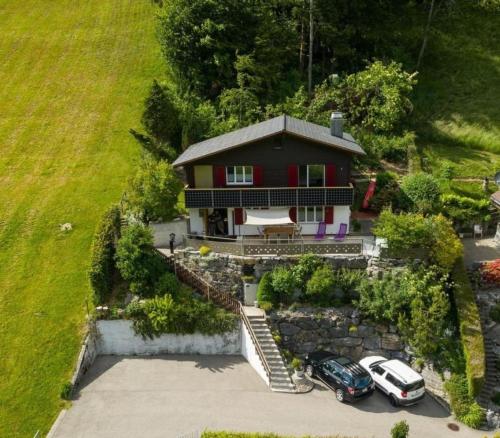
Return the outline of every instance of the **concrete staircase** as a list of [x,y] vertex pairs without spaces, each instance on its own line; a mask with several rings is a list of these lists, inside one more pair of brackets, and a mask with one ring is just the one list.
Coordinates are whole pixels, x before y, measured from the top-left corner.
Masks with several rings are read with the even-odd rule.
[[296,388],[291,379],[282,357],[273,338],[270,330],[263,315],[247,315],[258,342],[271,371],[270,382],[270,387],[272,391],[279,392],[296,392]]

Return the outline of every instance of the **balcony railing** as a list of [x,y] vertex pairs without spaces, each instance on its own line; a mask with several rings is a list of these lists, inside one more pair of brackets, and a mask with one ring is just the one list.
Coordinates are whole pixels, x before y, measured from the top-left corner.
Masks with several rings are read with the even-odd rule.
[[275,207],[352,205],[354,196],[353,185],[334,187],[287,187],[265,188],[258,187],[238,188],[209,188],[199,189],[185,188],[185,204],[187,208],[220,208],[243,207]]

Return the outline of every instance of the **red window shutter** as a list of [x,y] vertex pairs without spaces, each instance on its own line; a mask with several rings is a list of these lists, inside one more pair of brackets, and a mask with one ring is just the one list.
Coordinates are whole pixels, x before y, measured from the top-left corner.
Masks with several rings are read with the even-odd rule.
[[289,165],[288,168],[288,186],[291,187],[297,187],[298,185],[298,166],[296,165]]
[[226,173],[225,166],[214,166],[214,187],[218,188],[227,186],[226,185]]
[[292,219],[292,222],[297,223],[297,211],[296,207],[291,207],[289,211],[289,216],[291,221]]
[[253,166],[253,185],[256,186],[262,186],[263,182],[263,170],[262,166]]
[[325,207],[325,223],[328,224],[333,224],[334,222],[334,207],[332,206],[327,206],[329,207]]
[[325,176],[325,186],[335,186],[336,184],[336,168],[335,164],[328,164],[326,165]]
[[242,225],[244,221],[243,220],[243,209],[241,208],[235,208],[234,211],[234,215],[235,225]]

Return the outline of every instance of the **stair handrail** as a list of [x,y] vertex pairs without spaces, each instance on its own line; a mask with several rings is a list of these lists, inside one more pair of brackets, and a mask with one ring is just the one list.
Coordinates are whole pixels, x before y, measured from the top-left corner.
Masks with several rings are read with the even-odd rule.
[[224,307],[234,313],[239,315],[249,334],[269,380],[271,383],[271,370],[252,327],[249,318],[245,313],[243,304],[240,301],[226,293],[218,290],[194,271],[188,268],[182,264],[177,262],[174,255],[168,255],[158,250],[157,253],[166,260],[167,264],[173,269],[177,277],[186,283],[198,289],[209,299]]
[[269,379],[269,383],[271,383],[271,370],[269,365],[262,350],[254,331],[251,325],[250,321],[244,311],[244,307],[240,301],[240,316],[242,321],[251,337],[253,343],[259,357],[266,373]]

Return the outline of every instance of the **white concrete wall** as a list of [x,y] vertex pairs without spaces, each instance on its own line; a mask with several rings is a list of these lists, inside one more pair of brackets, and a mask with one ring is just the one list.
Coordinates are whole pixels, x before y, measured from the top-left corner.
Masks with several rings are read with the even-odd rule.
[[204,233],[204,228],[203,217],[200,217],[200,209],[194,208],[189,209],[190,232],[190,233],[195,234],[203,235]]
[[253,343],[250,335],[244,324],[242,322],[241,327],[241,353],[246,359],[252,367],[257,373],[266,383],[269,387],[270,382],[262,363],[260,359]]
[[209,336],[200,334],[183,335],[165,334],[153,339],[145,339],[135,334],[130,320],[98,320],[97,327],[100,337],[99,354],[124,355],[144,355],[167,354],[203,354],[207,355],[220,354],[240,354],[241,349],[240,329],[230,333]]
[[170,240],[170,233],[175,233],[176,236],[175,241],[175,245],[178,245],[182,243],[182,238],[187,232],[187,223],[186,219],[177,219],[171,222],[161,223],[154,223],[150,224],[151,229],[152,227],[154,238],[154,247],[168,248]]

